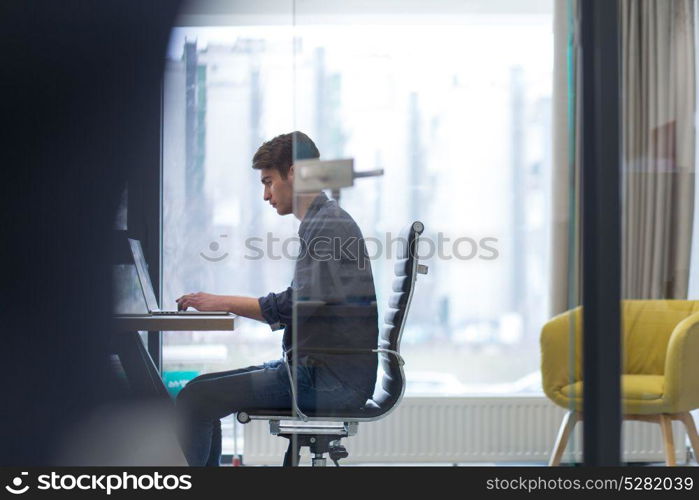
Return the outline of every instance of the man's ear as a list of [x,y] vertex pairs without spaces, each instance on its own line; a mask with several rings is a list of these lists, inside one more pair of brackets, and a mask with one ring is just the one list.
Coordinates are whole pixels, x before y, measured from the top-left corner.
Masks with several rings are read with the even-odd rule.
[[287,179],[292,182],[293,182],[294,178],[294,166],[292,165],[289,170],[287,175]]

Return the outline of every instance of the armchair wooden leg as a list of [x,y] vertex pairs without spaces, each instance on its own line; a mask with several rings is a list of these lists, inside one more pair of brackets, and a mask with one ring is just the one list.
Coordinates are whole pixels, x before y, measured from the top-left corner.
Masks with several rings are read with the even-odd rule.
[[694,420],[692,416],[688,411],[683,413],[677,414],[677,419],[682,421],[685,427],[687,433],[690,439],[691,444],[694,452],[695,459],[699,462],[699,435],[696,428]]
[[557,436],[555,446],[549,461],[549,466],[556,466],[560,465],[561,458],[568,442],[571,433],[580,417],[579,413],[571,411],[568,411],[564,417]]
[[672,419],[669,415],[663,414],[660,417],[660,424],[664,442],[664,448],[666,460],[666,465],[671,466],[676,466],[675,453],[672,430]]

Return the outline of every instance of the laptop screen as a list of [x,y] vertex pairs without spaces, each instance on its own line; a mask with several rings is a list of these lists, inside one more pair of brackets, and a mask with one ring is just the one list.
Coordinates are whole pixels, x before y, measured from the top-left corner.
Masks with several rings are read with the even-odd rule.
[[140,241],[128,238],[140,283],[146,302],[147,307],[149,312],[159,311],[158,303],[156,298],[148,272]]
[[113,290],[113,313],[118,315],[125,314],[148,314],[147,308],[139,278],[134,264],[116,264],[112,266]]

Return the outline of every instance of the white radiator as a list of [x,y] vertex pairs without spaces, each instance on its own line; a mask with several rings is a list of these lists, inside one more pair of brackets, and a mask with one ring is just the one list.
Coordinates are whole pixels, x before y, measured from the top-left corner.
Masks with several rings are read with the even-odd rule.
[[[543,396],[519,397],[406,397],[392,414],[378,421],[360,423],[357,435],[342,440],[350,455],[340,463],[351,464],[440,463],[547,463],[562,419],[565,412]],[[622,434],[623,460],[627,462],[665,462],[661,434],[658,424],[624,421]],[[288,443],[287,439],[270,435],[268,421],[253,421],[244,425],[243,461],[247,465],[280,465]],[[582,462],[582,423],[578,423],[562,461]],[[680,422],[672,422],[678,464],[685,461],[685,434]],[[302,448],[302,464],[308,463],[308,448]]]

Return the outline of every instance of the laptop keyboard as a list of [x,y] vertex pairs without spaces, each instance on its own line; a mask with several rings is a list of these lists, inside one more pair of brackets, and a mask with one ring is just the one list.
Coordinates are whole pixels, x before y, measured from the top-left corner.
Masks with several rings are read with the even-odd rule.
[[200,316],[215,316],[228,315],[231,313],[219,311],[154,311],[150,314],[161,316],[185,316],[189,315]]

